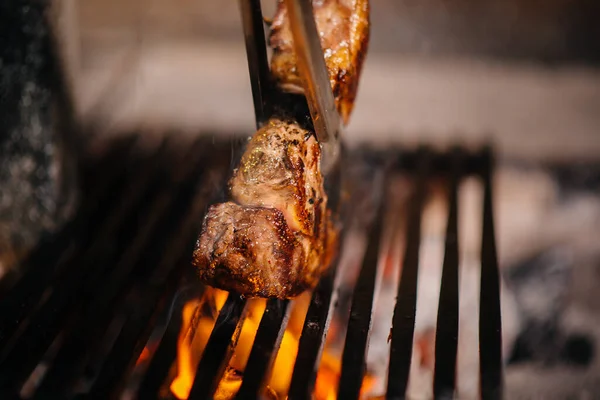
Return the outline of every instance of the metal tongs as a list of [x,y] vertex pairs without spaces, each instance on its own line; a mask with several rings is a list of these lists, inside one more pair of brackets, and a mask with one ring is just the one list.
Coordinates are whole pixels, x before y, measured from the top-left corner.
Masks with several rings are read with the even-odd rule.
[[[313,13],[312,0],[284,0],[290,22],[298,68],[316,136],[322,150],[321,168],[324,174],[328,174],[338,162],[340,150],[340,141],[341,119],[335,105],[335,102]],[[240,0],[244,34],[257,126],[259,127],[268,120],[272,111],[273,94],[277,89],[273,87],[268,62],[262,13],[260,0]]]

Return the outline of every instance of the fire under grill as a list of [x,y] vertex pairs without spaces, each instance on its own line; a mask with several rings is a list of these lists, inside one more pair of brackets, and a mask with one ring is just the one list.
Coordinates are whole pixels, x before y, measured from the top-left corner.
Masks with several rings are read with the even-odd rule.
[[[21,275],[7,275],[0,282],[0,392],[3,398],[175,398],[168,389],[177,368],[177,347],[182,325],[182,307],[186,299],[200,297],[205,290],[195,279],[189,260],[208,204],[222,199],[232,160],[232,145],[203,138],[186,147],[166,140],[153,151],[141,151],[135,136],[120,140],[86,168],[82,207],[77,217],[57,235],[47,238],[28,259]],[[385,191],[387,179],[396,173],[409,176],[414,187],[407,205],[404,248],[395,307],[389,337],[390,347],[385,399],[404,398],[408,385],[414,337],[422,213],[427,194],[427,181],[442,180],[447,190],[448,213],[435,344],[435,368],[432,390],[436,398],[452,398],[455,386],[459,317],[459,259],[457,195],[459,183],[468,176],[478,177],[484,188],[480,257],[481,271],[479,330],[480,386],[483,399],[494,399],[502,397],[502,357],[499,283],[492,210],[492,151],[469,151],[458,148],[444,153],[422,148],[415,150],[360,151],[384,178],[378,190]],[[359,398],[364,377],[375,301],[383,278],[379,260],[386,206],[395,200],[382,194],[372,208],[375,216],[366,229],[367,244],[349,300],[344,303],[339,297],[344,271],[335,263],[312,293],[301,330],[287,394],[290,399],[306,399],[312,396],[332,316],[347,302],[345,332],[336,392],[340,399]],[[189,399],[212,399],[231,361],[250,300],[229,292],[210,331],[189,390]],[[295,301],[268,300],[266,304],[235,397],[241,399],[268,396],[269,375],[281,373],[272,369]]]

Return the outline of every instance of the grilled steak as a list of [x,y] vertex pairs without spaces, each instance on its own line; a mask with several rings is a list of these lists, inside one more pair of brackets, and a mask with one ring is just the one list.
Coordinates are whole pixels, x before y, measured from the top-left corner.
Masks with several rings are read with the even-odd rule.
[[[321,150],[313,131],[292,117],[281,114],[274,117],[252,137],[230,182],[231,202],[211,206],[205,218],[203,228],[194,253],[193,262],[202,281],[219,288],[234,291],[247,296],[291,298],[315,286],[320,276],[328,267],[335,251],[338,234],[329,208],[320,166]],[[368,36],[368,1],[362,0],[357,2],[316,1],[313,6],[325,53],[338,109],[346,119],[351,111]],[[271,35],[271,43],[275,51],[271,72],[284,90],[298,83],[289,29],[285,9],[280,2]]]
[[323,178],[319,169],[320,147],[312,133],[302,128],[295,122],[278,119],[273,119],[252,137],[242,158],[240,167],[236,171],[231,182],[231,193],[234,200],[240,204],[265,207],[271,207],[281,210],[290,228],[308,235],[317,234],[316,214],[324,215],[326,208],[326,199],[323,187]]
[[[347,124],[353,107],[359,81],[359,77],[367,50],[370,31],[369,26],[369,0],[313,0],[313,9],[317,28],[321,41],[325,60],[337,107],[343,120]],[[293,92],[302,92],[302,83],[297,70],[291,30],[286,9],[282,1],[280,1],[271,27],[270,44],[273,49],[271,68],[273,76],[283,89]]]
[[194,262],[198,266],[201,279],[214,285],[248,295],[267,297],[292,297],[313,286],[322,272],[328,265],[334,250],[333,246],[336,233],[332,225],[323,186],[323,178],[319,168],[320,148],[312,132],[302,128],[291,120],[273,119],[253,136],[230,182],[232,199],[240,205],[230,202],[211,207],[205,220],[204,228],[194,255]]

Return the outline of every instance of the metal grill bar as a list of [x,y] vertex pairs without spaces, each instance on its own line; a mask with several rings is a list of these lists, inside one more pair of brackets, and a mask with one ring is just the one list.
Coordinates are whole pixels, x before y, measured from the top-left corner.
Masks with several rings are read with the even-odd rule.
[[[135,207],[143,198],[145,193],[152,193],[140,189],[148,187],[145,182],[151,182],[155,185],[159,183],[152,168],[148,168],[131,186],[130,195],[126,197],[118,211],[111,215],[105,224],[98,239],[84,255],[81,260],[73,262],[74,268],[60,281],[56,283],[48,300],[38,308],[12,346],[6,349],[0,361],[0,388],[11,387],[15,389],[23,383],[66,322],[70,312],[77,312],[81,306],[81,299],[86,297],[87,291],[94,286],[105,269],[114,266],[115,257],[121,254],[129,240],[134,234],[138,214],[145,207]],[[117,234],[116,246],[121,248],[106,249],[103,245]],[[164,159],[166,147],[164,145],[157,154],[158,160]],[[159,164],[155,158],[152,163],[153,167]],[[132,211],[138,209],[138,213]]]
[[[24,381],[43,358],[49,346],[59,337],[58,352],[33,398],[67,397],[86,380],[91,383],[89,395],[98,398],[120,397],[160,314],[167,314],[182,283],[199,227],[207,206],[220,196],[219,189],[229,168],[230,154],[228,146],[216,146],[212,152],[202,151],[203,141],[189,149],[189,159],[182,159],[180,174],[166,173],[164,168],[173,155],[165,145],[153,156],[134,163],[127,174],[120,174],[117,159],[96,165],[103,170],[93,178],[106,183],[90,185],[90,200],[75,225],[64,233],[57,246],[36,254],[35,265],[17,281],[0,301],[0,344],[0,393],[14,397]],[[433,174],[448,177],[449,210],[437,327],[434,390],[435,398],[451,398],[455,384],[458,313],[458,289],[457,192],[460,179],[467,174],[481,174],[485,187],[482,253],[480,336],[481,346],[481,388],[483,398],[501,398],[502,370],[498,273],[492,221],[491,184],[492,157],[489,150],[476,157],[458,151],[440,156],[423,149],[416,153],[406,153],[396,167],[413,176],[416,187],[410,203],[406,247],[393,322],[387,398],[404,398],[407,385],[413,344],[421,217],[426,196],[426,183]],[[378,260],[384,202],[377,211],[353,296],[344,347],[338,398],[359,398],[372,321],[372,311],[382,273]],[[337,259],[314,291],[306,317],[288,395],[292,400],[312,396],[322,352],[341,281]],[[246,301],[235,294],[230,294],[218,317],[199,364],[190,395],[191,399],[211,398],[227,367],[245,317]],[[292,301],[269,300],[258,329],[237,398],[258,398],[263,393],[287,323]],[[138,398],[157,398],[176,357],[176,346],[181,325],[181,309],[175,305],[173,314],[144,374],[137,394]],[[120,319],[122,323],[107,352],[102,351],[108,324]],[[52,254],[44,264],[42,254]],[[48,281],[35,280],[36,273]],[[116,303],[124,304],[115,314]]]
[[[176,357],[177,345],[177,340],[182,321],[181,314],[176,311],[183,309],[183,303],[187,298],[178,298],[173,307],[175,312],[171,317],[154,355],[151,360],[138,390],[139,398],[144,398],[156,396],[165,380],[172,364]],[[211,195],[214,187],[218,186],[223,179],[227,166],[222,164],[221,174],[214,174],[203,182],[198,198],[192,206],[192,210],[188,218],[188,222],[181,235],[170,245],[165,248],[173,250],[173,254],[178,254],[183,251],[182,259],[178,263],[182,263],[182,269],[188,264],[196,239],[195,235],[199,230],[199,225],[208,205],[215,200],[217,194]],[[168,272],[162,271],[170,267],[162,267],[163,264],[168,264],[171,257],[166,256],[157,271],[150,279],[149,287],[156,298]],[[222,155],[215,157],[215,162],[222,163],[227,161]],[[143,339],[148,339],[144,334]]]
[[121,173],[126,166],[127,162],[131,162],[128,156],[134,153],[134,150],[139,141],[139,136],[134,134],[126,135],[121,138],[116,138],[107,151],[107,154],[98,160],[95,160],[82,167],[85,179],[81,179],[82,189],[86,201],[88,201],[92,204],[96,204],[99,198],[89,194],[103,195],[107,194],[102,190],[107,184],[111,184],[116,178],[116,173]]
[[[200,152],[194,168],[195,172],[182,188],[177,200],[172,203],[172,213],[166,220],[170,228],[161,229],[161,234],[150,248],[155,251],[148,251],[148,256],[142,265],[147,265],[153,260],[161,260],[148,279],[144,282],[145,286],[139,288],[139,301],[133,303],[133,310],[106,358],[98,376],[91,389],[91,393],[98,394],[100,398],[115,397],[122,391],[126,377],[128,377],[148,340],[157,318],[169,304],[168,303],[175,293],[183,271],[189,263],[195,240],[195,235],[202,220],[202,214],[214,196],[210,193],[224,177],[227,165],[222,157],[216,159],[212,158],[207,161],[212,167],[212,174],[205,174],[208,170]],[[160,244],[165,242],[170,233],[175,233],[176,228],[180,228],[181,233],[172,237],[163,248]],[[194,195],[197,182],[202,182],[198,200]],[[165,254],[161,259],[160,253]]]
[[66,226],[61,232],[46,243],[41,244],[26,261],[23,269],[30,272],[23,276],[10,288],[10,292],[3,296],[0,305],[0,354],[8,340],[23,319],[39,301],[49,281],[60,271],[60,267],[66,263],[61,258],[70,247],[77,248],[86,248],[92,236],[85,230],[85,226],[97,226],[97,222],[106,216],[125,182],[127,174],[122,174],[124,155],[130,152],[135,142],[134,140],[125,140],[116,146],[97,167],[106,172],[89,197],[92,201],[85,203],[85,207],[74,221]]
[[502,340],[500,302],[500,287],[493,218],[492,189],[492,180],[493,158],[490,148],[483,152],[482,175],[484,187],[483,220],[481,254],[480,314],[479,321],[480,361],[481,394],[483,399],[502,399]]
[[232,348],[237,341],[241,328],[241,323],[245,318],[246,300],[235,293],[230,293],[223,307],[220,312],[203,354],[196,371],[196,376],[189,397],[190,400],[212,398],[214,394],[232,355]]
[[338,397],[345,399],[359,399],[363,378],[366,370],[366,359],[370,333],[373,320],[373,307],[382,277],[383,268],[379,268],[378,262],[383,226],[383,204],[379,204],[367,246],[360,273],[353,294],[352,302],[342,359],[342,369],[338,389]]
[[[333,307],[337,299],[339,283],[338,274],[338,260],[334,260],[332,267],[321,279],[314,292],[307,313],[300,338],[297,356],[294,366],[288,397],[292,400],[309,398],[313,391],[318,367],[331,317]],[[344,242],[342,236],[340,243]]]
[[[182,320],[182,316],[180,312],[175,311],[173,314],[148,367],[138,390],[139,399],[152,398],[158,394],[167,377],[170,369],[176,357],[177,347],[177,339],[181,328]],[[174,310],[183,310],[183,299],[174,304]]]
[[269,299],[264,314],[263,314],[247,364],[242,384],[236,396],[237,399],[243,399],[252,398],[261,392],[266,384],[270,375],[270,371],[285,331],[291,308],[288,300]]
[[451,399],[453,396],[455,384],[459,321],[459,266],[458,221],[458,184],[460,180],[462,167],[462,154],[455,150],[451,156],[451,163],[448,193],[449,210],[445,242],[445,248],[436,329],[435,352],[434,385],[434,398],[439,399]]
[[[145,225],[141,228],[137,247],[133,245],[107,278],[106,283],[100,286],[96,300],[83,312],[83,318],[65,341],[67,343],[60,350],[40,389],[44,393],[59,393],[65,391],[68,384],[73,381],[79,364],[86,359],[87,352],[97,340],[101,339],[104,333],[98,326],[107,326],[112,318],[115,305],[120,302],[133,284],[147,277],[148,265],[156,265],[155,260],[159,260],[168,235],[178,227],[188,208],[184,207],[171,207],[175,204],[188,204],[192,197],[189,186],[199,179],[204,166],[200,150],[201,143],[197,142],[189,151],[188,158],[197,158],[184,161],[180,166],[187,166],[187,170],[175,175],[171,186],[157,196]],[[133,318],[142,314],[151,313],[139,306],[133,314]],[[110,363],[110,355],[107,359],[112,375],[120,370]],[[141,334],[136,328],[145,326],[142,321],[132,330]],[[153,298],[153,292],[149,291],[143,298]],[[163,286],[169,287],[167,277],[164,276]],[[106,390],[109,386],[105,381],[101,387]],[[187,183],[177,190],[183,180]],[[121,357],[131,352],[119,353]],[[166,208],[171,204],[170,213]],[[173,200],[173,194],[177,194]]]
[[416,187],[410,207],[409,214],[406,251],[402,266],[401,275],[393,318],[391,336],[391,344],[387,388],[387,399],[404,398],[408,383],[413,344],[414,328],[416,309],[417,279],[419,262],[419,252],[421,232],[421,219],[425,197],[425,183],[428,176],[430,167],[429,152],[421,149],[421,156],[418,162],[416,181]]
[[[85,360],[88,351],[93,343],[105,333],[97,326],[108,326],[113,316],[114,308],[124,295],[124,291],[134,278],[144,273],[144,268],[152,258],[156,256],[155,252],[147,252],[147,257],[141,257],[146,249],[156,249],[162,241],[162,233],[165,229],[160,223],[165,217],[166,207],[170,204],[169,198],[177,184],[175,180],[171,189],[164,191],[154,200],[144,224],[140,230],[134,245],[129,247],[124,255],[106,279],[96,288],[97,295],[88,306],[84,308],[82,317],[75,328],[65,337],[65,344],[59,351],[39,390],[46,393],[59,393],[72,379],[75,371],[81,368],[81,362]],[[149,246],[150,234],[154,234],[154,246]],[[195,154],[198,149],[192,147],[190,153]],[[184,160],[183,165],[189,165],[189,160]],[[177,221],[171,218],[171,222]]]

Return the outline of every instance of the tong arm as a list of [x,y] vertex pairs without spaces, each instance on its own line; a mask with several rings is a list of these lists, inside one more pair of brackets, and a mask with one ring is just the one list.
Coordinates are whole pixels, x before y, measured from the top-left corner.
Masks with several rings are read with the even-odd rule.
[[323,158],[322,167],[326,172],[336,163],[339,153],[339,135],[341,119],[337,110],[321,45],[313,13],[312,0],[285,0],[292,33],[298,70],[302,81],[304,90],[317,138],[322,147]]
[[254,106],[257,128],[260,128],[268,119],[272,111],[270,107],[272,100],[272,91],[265,38],[263,17],[260,0],[240,0],[240,6],[245,42]]
[[[341,119],[337,110],[314,17],[311,0],[284,0],[287,10],[293,38],[298,70],[302,82],[314,129],[322,150],[321,168],[326,173],[335,166],[339,155],[339,135],[341,127]],[[270,77],[260,0],[240,0],[240,4],[249,70],[251,81],[256,123],[259,128],[270,117],[274,91]]]

